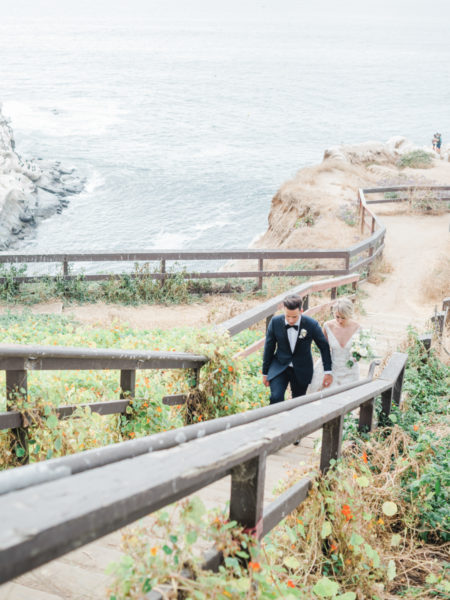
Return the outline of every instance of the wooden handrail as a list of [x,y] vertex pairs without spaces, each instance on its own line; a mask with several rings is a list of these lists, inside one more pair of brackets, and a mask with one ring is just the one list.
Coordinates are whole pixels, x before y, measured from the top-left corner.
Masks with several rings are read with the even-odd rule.
[[[240,426],[194,439],[161,453],[147,452],[131,459],[116,461],[63,478],[34,485],[32,495],[26,487],[0,497],[0,513],[4,519],[0,533],[0,584],[98,538],[188,495],[227,475],[231,475],[230,518],[250,529],[259,537],[284,518],[286,507],[293,508],[293,496],[299,502],[306,494],[296,487],[294,496],[287,493],[263,514],[264,477],[266,456],[319,429],[323,429],[321,468],[325,472],[332,461],[340,456],[343,416],[360,407],[360,427],[372,430],[374,399],[380,395],[395,402],[400,400],[401,382],[407,355],[395,353],[380,378],[346,391],[329,396],[326,402],[319,400],[309,403],[307,412],[300,405]],[[0,473],[0,483],[6,474]]]

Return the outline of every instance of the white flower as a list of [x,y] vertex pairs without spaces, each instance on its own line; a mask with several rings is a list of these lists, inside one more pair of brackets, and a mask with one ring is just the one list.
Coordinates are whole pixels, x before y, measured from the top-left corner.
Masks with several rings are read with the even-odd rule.
[[299,333],[299,339],[304,339],[307,335],[307,330],[305,329],[301,329]]

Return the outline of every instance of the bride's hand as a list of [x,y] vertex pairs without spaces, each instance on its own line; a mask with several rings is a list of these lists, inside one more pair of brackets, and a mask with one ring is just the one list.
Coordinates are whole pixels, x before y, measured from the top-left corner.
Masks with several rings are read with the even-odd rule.
[[330,374],[325,374],[324,376],[323,383],[323,387],[326,388],[330,386],[333,380],[333,376]]

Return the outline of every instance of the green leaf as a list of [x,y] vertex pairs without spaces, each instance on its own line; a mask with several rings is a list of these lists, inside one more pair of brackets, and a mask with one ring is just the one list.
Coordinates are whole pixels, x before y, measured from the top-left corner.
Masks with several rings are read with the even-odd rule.
[[324,539],[329,536],[332,532],[332,527],[330,522],[329,521],[325,521],[322,526],[321,533],[321,538]]
[[242,577],[237,580],[233,582],[234,587],[239,591],[242,592],[247,592],[250,588],[250,579],[247,577]]
[[400,544],[401,540],[401,535],[399,534],[393,534],[391,538],[390,545],[392,547],[397,546]]
[[339,588],[339,584],[333,581],[326,577],[322,577],[316,584],[313,588],[313,592],[318,596],[332,598],[337,592]]
[[396,514],[397,512],[397,506],[394,502],[388,501],[383,503],[382,508],[383,513],[387,516],[392,516]]
[[173,553],[173,550],[169,547],[166,545],[165,544],[162,548],[165,553],[165,554],[169,555]]
[[433,584],[437,582],[438,580],[437,576],[435,574],[431,573],[425,578],[426,583],[431,584]]
[[175,544],[178,540],[178,537],[175,535],[169,535],[169,538],[171,542]]
[[283,560],[283,564],[287,567],[292,570],[295,570],[299,568],[301,563],[300,563],[298,559],[293,556],[288,556]]
[[51,414],[46,420],[46,422],[47,426],[51,429],[53,429],[57,427],[59,423],[57,416],[53,414]]
[[62,442],[61,438],[58,437],[55,441],[54,446],[55,450],[58,451],[60,450],[62,446]]
[[368,487],[370,483],[368,478],[365,476],[361,476],[356,479],[356,482],[359,486],[363,488]]
[[359,535],[355,533],[354,532],[351,536],[350,540],[350,544],[355,547],[357,547],[364,543],[364,538]]
[[243,551],[236,551],[236,555],[242,558],[247,559],[249,558],[249,554],[247,552]]
[[190,545],[191,545],[197,541],[198,536],[196,531],[189,531],[186,535],[186,542]]
[[18,446],[16,446],[15,449],[16,456],[19,457],[19,458],[24,456],[25,455],[25,451],[22,447]]
[[52,449],[48,449],[46,456],[46,460],[48,460],[52,457],[53,453]]
[[346,593],[335,596],[334,600],[356,600],[356,593],[354,592],[346,592]]
[[365,543],[364,545],[364,549],[367,556],[372,562],[372,565],[376,568],[380,567],[380,560],[378,552],[369,545],[369,544]]
[[144,582],[142,587],[142,591],[143,593],[147,593],[151,591],[152,589],[151,580],[148,578],[146,578]]
[[396,576],[396,566],[394,561],[393,560],[389,560],[387,572],[387,576],[389,581],[392,581]]

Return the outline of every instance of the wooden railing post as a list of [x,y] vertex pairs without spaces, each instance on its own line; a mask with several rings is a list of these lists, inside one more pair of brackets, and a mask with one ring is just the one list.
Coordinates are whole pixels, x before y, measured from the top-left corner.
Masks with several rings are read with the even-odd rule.
[[[263,271],[263,262],[264,262],[263,258],[259,258],[258,261],[258,270],[261,274]],[[262,289],[263,281],[263,276],[261,275],[258,279],[256,289]]]
[[364,230],[365,216],[365,208],[363,204],[361,204],[361,221],[360,230],[362,234]]
[[374,399],[372,398],[365,403],[361,405],[360,409],[359,418],[359,424],[358,428],[360,432],[368,432],[372,431],[373,427],[374,407]]
[[344,417],[340,416],[324,424],[322,430],[322,446],[320,464],[320,469],[324,474],[330,467],[330,461],[339,458],[341,452],[342,434]]
[[392,401],[396,406],[400,406],[401,402],[401,395],[405,368],[403,368],[394,384],[394,386],[392,392]]
[[330,298],[332,300],[336,299],[337,295],[337,287],[333,287],[332,289],[331,287]]
[[120,377],[120,386],[121,390],[120,397],[122,399],[132,399],[135,395],[135,390],[136,370],[121,370]]
[[309,294],[306,294],[306,295],[302,297],[302,303],[301,307],[302,311],[304,311],[308,310],[309,306]]
[[63,276],[66,277],[69,275],[69,264],[67,258],[64,258],[63,261]]
[[265,456],[259,456],[238,465],[232,469],[231,475],[230,520],[235,520],[253,535],[260,537],[262,533],[262,527],[265,473],[266,463]]
[[161,259],[160,264],[160,271],[163,276],[160,281],[160,285],[163,286],[165,281],[166,267],[166,261],[165,259]]
[[[17,399],[22,398],[27,399],[27,370],[16,370],[14,371],[6,371],[6,384],[7,412],[16,404]],[[23,427],[11,429],[13,438],[12,445],[12,450],[21,464],[25,464],[29,462],[29,450],[27,429]],[[20,450],[18,455],[16,449]]]

